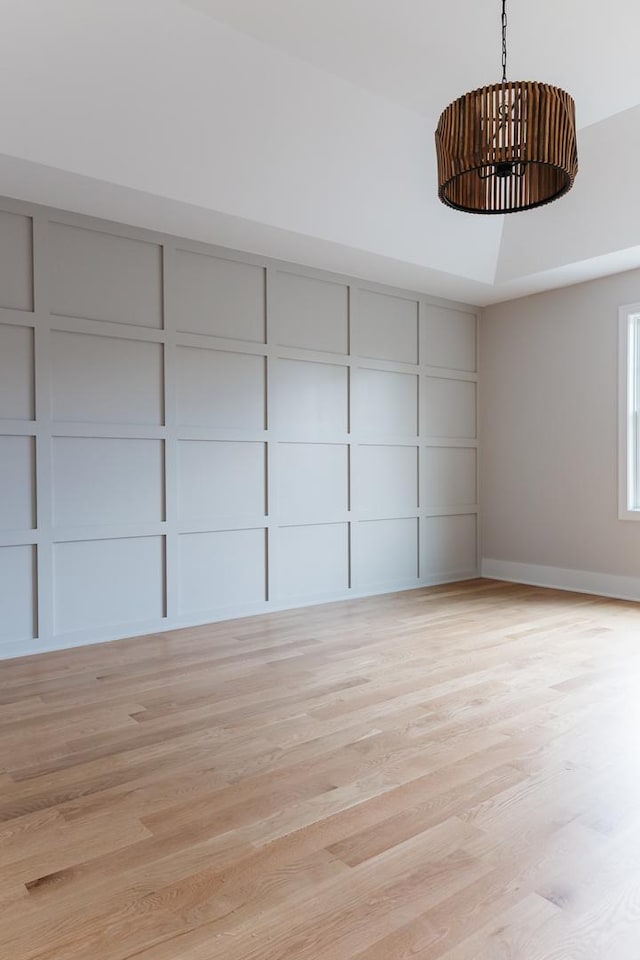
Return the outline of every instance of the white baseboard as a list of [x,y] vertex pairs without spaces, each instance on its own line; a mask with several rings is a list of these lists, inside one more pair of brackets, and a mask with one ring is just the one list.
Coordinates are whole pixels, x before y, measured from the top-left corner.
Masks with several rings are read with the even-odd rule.
[[483,558],[481,566],[482,577],[487,578],[594,595],[632,601],[640,601],[640,578],[549,566]]

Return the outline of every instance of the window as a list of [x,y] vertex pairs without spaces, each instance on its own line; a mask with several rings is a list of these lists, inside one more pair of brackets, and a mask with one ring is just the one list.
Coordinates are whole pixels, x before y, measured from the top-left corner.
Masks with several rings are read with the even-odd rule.
[[619,361],[619,519],[640,520],[640,303],[620,308]]

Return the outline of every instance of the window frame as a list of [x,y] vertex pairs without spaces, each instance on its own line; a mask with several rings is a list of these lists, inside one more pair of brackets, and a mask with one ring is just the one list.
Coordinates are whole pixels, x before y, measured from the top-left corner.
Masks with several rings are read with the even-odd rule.
[[618,516],[620,520],[640,521],[640,302],[620,307],[619,312],[619,448],[618,481]]

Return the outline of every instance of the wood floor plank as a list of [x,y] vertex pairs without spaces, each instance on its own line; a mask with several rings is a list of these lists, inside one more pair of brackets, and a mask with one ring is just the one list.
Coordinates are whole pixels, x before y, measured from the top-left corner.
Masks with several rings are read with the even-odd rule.
[[403,960],[638,960],[640,939],[640,777],[637,771],[637,731],[640,727],[640,608],[635,604],[483,580],[315,607],[0,663],[0,954],[18,960]]

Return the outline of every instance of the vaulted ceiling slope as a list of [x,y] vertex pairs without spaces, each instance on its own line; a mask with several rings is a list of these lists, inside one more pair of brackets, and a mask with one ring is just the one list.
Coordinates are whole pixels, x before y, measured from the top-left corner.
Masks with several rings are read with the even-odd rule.
[[433,133],[440,110],[462,92],[499,79],[499,0],[181,0],[0,0],[0,193],[387,282],[464,301],[484,304],[640,265],[640,185],[635,162],[640,144],[640,78],[636,49],[640,23],[638,0],[621,0],[613,6],[590,0],[541,0],[509,3],[509,73],[515,79],[540,79],[570,90],[578,105],[580,173],[572,193],[549,207],[505,218],[472,217],[444,208],[437,200]]

